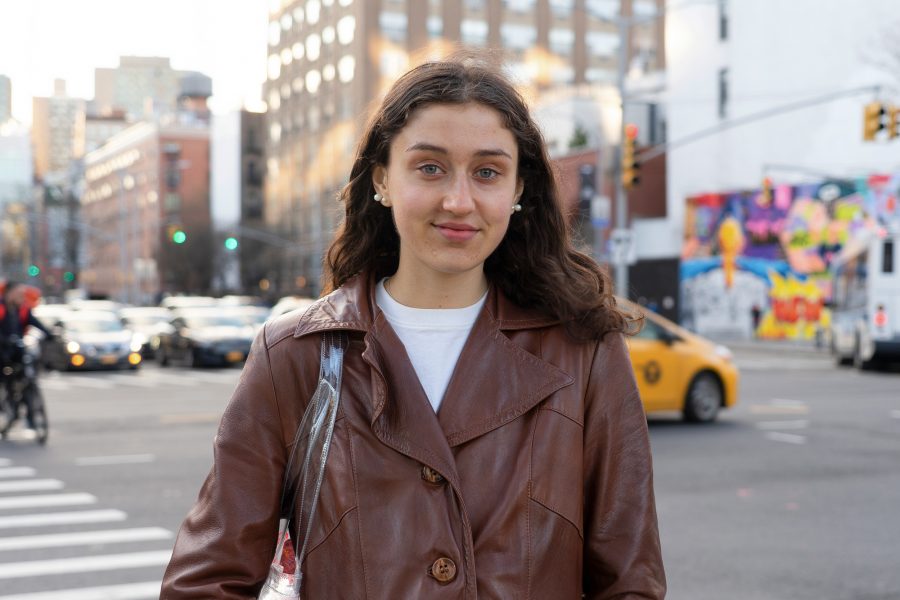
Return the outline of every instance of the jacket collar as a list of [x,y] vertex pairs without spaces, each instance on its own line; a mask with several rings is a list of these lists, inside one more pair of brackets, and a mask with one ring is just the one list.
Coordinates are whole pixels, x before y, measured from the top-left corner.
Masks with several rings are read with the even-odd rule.
[[[370,331],[381,312],[376,303],[375,296],[376,282],[374,276],[358,275],[330,294],[321,299],[308,309],[294,331],[293,336],[297,338],[330,330],[344,330],[364,332]],[[546,327],[559,323],[558,319],[547,317],[534,310],[520,307],[512,302],[495,286],[491,284],[485,304],[485,310],[499,329],[508,331]]]

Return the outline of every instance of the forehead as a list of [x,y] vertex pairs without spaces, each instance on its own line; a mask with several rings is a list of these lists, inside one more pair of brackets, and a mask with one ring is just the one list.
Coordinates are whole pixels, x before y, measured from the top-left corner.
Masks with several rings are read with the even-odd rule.
[[478,151],[490,147],[504,150],[514,157],[517,150],[517,144],[513,133],[506,127],[503,116],[496,110],[483,104],[471,102],[463,104],[430,104],[415,110],[393,140],[392,147],[402,146],[399,151],[405,150],[409,145],[424,142],[445,147],[452,152]]

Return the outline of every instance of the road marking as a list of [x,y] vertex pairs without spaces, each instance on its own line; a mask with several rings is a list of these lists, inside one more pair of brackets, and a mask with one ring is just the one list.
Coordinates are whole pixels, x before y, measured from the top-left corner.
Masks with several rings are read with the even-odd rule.
[[101,378],[97,377],[74,376],[65,383],[70,384],[75,384],[98,389],[111,389],[115,387],[113,383]]
[[127,518],[127,514],[121,510],[107,509],[105,510],[97,510],[51,513],[30,514],[0,517],[0,529],[34,527],[56,525],[78,524],[123,521]]
[[155,461],[155,455],[151,454],[137,454],[133,455],[102,456],[92,457],[83,457],[75,459],[75,464],[79,466],[88,466],[111,465],[126,464],[147,463]]
[[0,458],[0,467],[6,467],[12,464],[12,460],[5,458]]
[[159,597],[161,583],[157,581],[128,584],[76,589],[66,589],[62,592],[58,591],[29,593],[0,596],[0,600],[144,600],[153,600]]
[[57,533],[46,535],[41,535],[0,538],[0,551],[85,545],[172,539],[173,535],[170,531],[157,527],[65,533]]
[[775,441],[801,445],[806,443],[806,436],[774,432],[770,432],[766,434],[766,438]]
[[892,410],[891,413],[891,417],[896,419],[900,419],[900,410]]
[[0,478],[27,477],[34,476],[36,472],[34,468],[28,467],[12,467],[8,468],[0,468]]
[[168,563],[172,554],[171,549],[162,551],[155,551],[70,558],[32,561],[0,564],[0,579],[11,579],[71,573],[78,573],[164,565]]
[[152,381],[146,378],[142,378],[136,374],[127,375],[123,374],[111,374],[106,376],[107,379],[119,385],[129,385],[148,388],[151,387],[159,387],[159,381]]
[[796,429],[806,429],[809,425],[809,421],[804,419],[795,419],[797,420],[783,421],[765,421],[756,423],[757,428],[767,430]]
[[219,421],[221,417],[221,413],[188,413],[184,414],[164,414],[159,417],[160,424],[181,424],[204,423],[215,423]]
[[0,498],[0,509],[32,508],[41,507],[74,505],[87,504],[93,504],[97,502],[97,498],[91,494],[83,493],[72,493],[68,494],[56,494],[40,495],[20,496],[5,498]]
[[31,479],[33,480],[11,481],[0,482],[0,493],[34,491],[39,491],[56,490],[63,489],[64,485],[62,481],[54,479]]

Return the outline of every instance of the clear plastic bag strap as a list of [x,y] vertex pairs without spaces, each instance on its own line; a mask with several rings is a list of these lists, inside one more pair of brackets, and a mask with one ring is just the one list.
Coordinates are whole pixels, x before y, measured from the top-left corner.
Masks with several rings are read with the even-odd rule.
[[[281,500],[280,518],[289,521],[293,519],[298,495],[302,497],[311,490],[306,489],[311,482],[309,472],[310,460],[316,453],[321,456],[320,470],[324,469],[340,396],[340,391],[344,352],[349,344],[346,332],[338,331],[328,331],[323,334],[320,356],[320,366],[317,387],[305,410],[295,434],[285,471]],[[317,473],[313,480],[320,479],[321,475]],[[314,490],[317,499],[319,490]]]

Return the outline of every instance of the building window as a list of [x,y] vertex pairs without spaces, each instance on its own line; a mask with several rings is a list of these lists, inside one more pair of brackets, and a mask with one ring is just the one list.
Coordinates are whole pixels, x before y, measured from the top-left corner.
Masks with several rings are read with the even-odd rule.
[[504,4],[510,11],[521,14],[527,14],[535,8],[536,0],[504,0]]
[[466,19],[461,22],[461,37],[464,44],[479,45],[486,45],[487,41],[489,28],[487,22]]
[[431,38],[438,38],[442,36],[443,30],[443,20],[440,16],[430,15],[427,20],[427,29],[428,33]]
[[537,38],[537,32],[533,26],[511,23],[505,23],[500,26],[500,33],[503,45],[507,48],[519,50],[526,50],[535,45]]
[[719,16],[719,39],[724,41],[728,39],[728,0],[718,0]]
[[619,13],[621,0],[586,0],[586,10],[589,15],[602,21],[614,21]]
[[551,29],[549,33],[549,41],[551,51],[562,56],[567,56],[571,55],[574,43],[574,31],[571,29]]
[[573,8],[573,0],[550,0],[550,5],[553,13],[558,17],[563,18],[571,15]]
[[379,26],[384,36],[390,40],[401,44],[405,41],[408,22],[407,15],[403,13],[385,11],[380,14],[379,19]]
[[882,273],[894,273],[894,245],[893,240],[886,240],[883,242],[882,253]]
[[589,56],[594,56],[611,57],[615,56],[619,46],[619,36],[614,33],[598,31],[591,31],[586,34],[586,41]]
[[719,69],[718,76],[718,114],[721,119],[727,118],[728,90],[728,69]]

